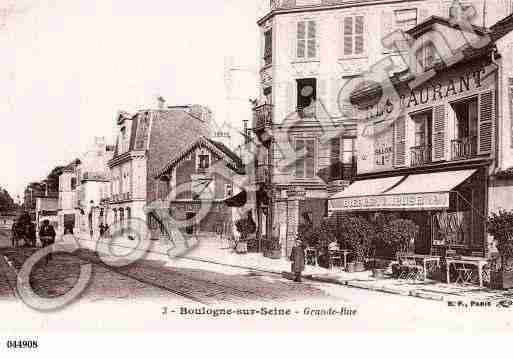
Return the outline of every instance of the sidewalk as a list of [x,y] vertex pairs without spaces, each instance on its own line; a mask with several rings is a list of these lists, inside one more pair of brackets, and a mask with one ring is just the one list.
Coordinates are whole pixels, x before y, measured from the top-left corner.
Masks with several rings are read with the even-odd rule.
[[[513,291],[500,291],[474,286],[464,286],[452,284],[447,284],[433,281],[417,282],[388,278],[382,279],[375,279],[370,271],[355,273],[349,273],[337,268],[331,270],[315,266],[307,265],[303,274],[305,279],[314,281],[341,285],[386,293],[440,301],[458,301],[462,300],[481,301],[495,301],[513,298]],[[209,238],[202,238],[194,248],[182,257],[172,257],[176,251],[171,244],[161,241],[153,241],[146,258],[152,260],[166,261],[169,266],[208,270],[230,274],[247,273],[247,271],[256,271],[277,274],[290,278],[290,261],[285,258],[277,260],[266,258],[257,253],[237,254],[229,247],[227,242]],[[116,239],[116,245],[126,249],[133,248],[136,242],[125,239]],[[97,242],[87,237],[82,238],[81,246],[94,250]]]

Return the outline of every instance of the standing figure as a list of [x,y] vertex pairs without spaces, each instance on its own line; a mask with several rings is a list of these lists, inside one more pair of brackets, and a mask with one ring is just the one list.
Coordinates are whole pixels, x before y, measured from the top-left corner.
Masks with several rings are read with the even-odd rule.
[[295,245],[292,249],[290,258],[291,262],[291,271],[294,275],[294,282],[301,282],[301,274],[305,268],[305,253],[302,244],[299,240],[296,240]]
[[105,231],[105,227],[103,223],[104,222],[100,223],[99,228],[100,239],[101,238],[103,238]]
[[13,248],[17,248],[18,244],[18,236],[19,234],[17,230],[17,224],[18,223],[14,222],[11,228],[12,242],[12,246]]
[[[42,247],[46,247],[51,245],[55,243],[55,238],[56,234],[53,226],[51,225],[50,224],[48,220],[44,220],[43,225],[40,230],[39,234],[42,245]],[[52,259],[52,255],[50,252],[47,257],[46,262],[48,265],[49,260]]]
[[28,225],[27,223],[26,236],[26,241],[25,246],[30,247],[36,247],[36,229],[35,224],[31,223],[29,223]]

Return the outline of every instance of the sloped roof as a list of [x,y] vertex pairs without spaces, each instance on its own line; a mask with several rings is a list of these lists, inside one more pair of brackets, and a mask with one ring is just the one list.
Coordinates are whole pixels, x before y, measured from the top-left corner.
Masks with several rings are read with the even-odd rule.
[[181,150],[178,154],[170,159],[167,164],[158,171],[155,177],[157,178],[163,175],[174,167],[191,152],[195,149],[203,146],[224,160],[229,168],[238,173],[242,173],[244,172],[242,160],[239,156],[232,151],[226,146],[220,142],[214,141],[201,135],[197,140]]

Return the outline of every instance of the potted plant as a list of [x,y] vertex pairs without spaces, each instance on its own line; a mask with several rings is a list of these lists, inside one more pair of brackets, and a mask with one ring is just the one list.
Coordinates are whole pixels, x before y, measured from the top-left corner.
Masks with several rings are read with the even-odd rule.
[[237,243],[235,248],[238,253],[247,253],[248,247],[247,245],[249,237],[256,232],[256,225],[252,217],[251,211],[248,211],[247,215],[239,219],[235,223],[236,228],[240,235],[240,239]]
[[[419,226],[414,223],[413,221],[404,219],[394,219],[384,225],[382,229],[382,236],[384,245],[388,254],[392,258],[397,258],[399,253],[406,253],[414,251],[413,245],[414,239],[418,234],[419,230]],[[401,263],[399,259],[399,263],[392,266],[392,277],[398,277],[401,269]]]
[[497,213],[492,213],[487,222],[487,230],[489,234],[493,236],[499,255],[499,259],[492,264],[490,274],[490,286],[494,289],[508,289],[513,288],[513,269],[511,265],[511,261],[513,258],[513,211],[506,211],[502,210]]
[[282,255],[282,247],[279,241],[280,240],[276,238],[272,238],[274,239],[264,241],[263,248],[263,256],[271,259],[280,259]]
[[346,243],[353,253],[354,261],[350,262],[347,267],[347,272],[356,271],[364,271],[365,269],[364,262],[370,246],[370,241],[374,235],[373,227],[370,222],[361,217],[353,217],[345,216],[340,218],[336,228],[336,231],[339,242]]

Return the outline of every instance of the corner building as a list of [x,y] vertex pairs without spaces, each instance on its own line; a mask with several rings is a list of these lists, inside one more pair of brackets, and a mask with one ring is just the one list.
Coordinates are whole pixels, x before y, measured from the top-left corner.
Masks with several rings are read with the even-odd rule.
[[[316,226],[328,212],[328,198],[346,188],[353,181],[357,170],[361,174],[374,171],[379,172],[379,168],[369,169],[365,162],[373,155],[359,139],[357,112],[350,102],[341,97],[342,91],[356,79],[361,78],[376,64],[385,58],[391,59],[395,65],[407,68],[400,49],[391,50],[383,45],[382,38],[396,30],[410,30],[434,16],[447,19],[451,13],[473,5],[477,15],[472,18],[474,25],[492,24],[512,11],[512,1],[488,1],[485,6],[484,0],[467,1],[425,0],[421,1],[381,0],[370,1],[318,0],[271,0],[269,12],[258,23],[261,35],[260,68],[260,101],[255,105],[252,128],[257,144],[255,155],[256,212],[259,239],[267,238],[274,229],[278,228],[283,248],[288,254],[300,223],[306,213]],[[394,168],[402,167],[400,157],[406,156],[399,154],[390,166]],[[394,157],[393,146],[378,151],[386,151],[389,158]],[[442,151],[449,150],[450,142]]]
[[[420,226],[420,234],[415,240],[415,252],[419,254],[438,254],[443,246],[461,255],[487,257],[494,248],[485,227],[488,215],[500,209],[512,209],[511,195],[513,191],[510,170],[513,164],[512,97],[513,70],[511,60],[513,54],[511,46],[513,19],[511,15],[486,28],[479,27],[463,30],[450,19],[433,16],[408,31],[412,40],[424,44],[409,58],[408,70],[395,73],[390,77],[390,87],[367,83],[352,92],[350,99],[358,118],[358,173],[353,184],[330,198],[330,210],[331,214],[349,213],[370,216],[377,212],[394,212],[401,218],[412,220]],[[450,46],[445,48],[433,39],[442,33]]]

